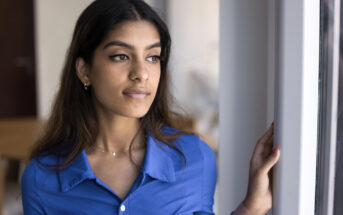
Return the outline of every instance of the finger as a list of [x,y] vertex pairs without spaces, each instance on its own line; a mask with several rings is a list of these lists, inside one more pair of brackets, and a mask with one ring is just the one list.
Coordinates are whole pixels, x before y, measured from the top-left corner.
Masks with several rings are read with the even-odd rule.
[[274,142],[274,135],[272,135],[264,145],[263,143],[263,158],[265,159],[269,157],[269,156],[272,152],[272,150]]
[[253,157],[258,156],[263,156],[264,158],[269,155],[266,155],[265,157],[265,143],[268,142],[269,144],[268,145],[271,149],[274,142],[269,143],[271,141],[270,139],[272,138],[273,140],[273,133],[274,123],[272,123],[268,130],[265,133],[257,142],[257,144],[255,146],[253,153]]
[[[274,180],[273,179],[273,175],[274,171],[273,170],[269,170],[268,172],[269,182],[269,189],[273,194],[273,186],[274,188],[273,184]],[[279,158],[276,159],[279,160]],[[275,165],[274,163],[273,167]],[[278,148],[277,149],[279,152]]]
[[265,141],[267,142],[260,142],[256,144],[254,152],[255,155],[262,155],[264,159],[265,158],[268,157],[272,150],[272,149],[274,142],[274,135],[272,135]]
[[272,134],[264,144],[264,148],[270,150],[273,148],[274,144],[274,134]]
[[[263,152],[266,145],[268,146],[272,146],[271,143],[273,142],[271,142],[273,139],[273,135],[274,137],[273,133],[270,135],[264,137],[266,138],[260,138],[257,143],[255,147],[255,149],[261,152]],[[267,130],[266,134],[268,132]]]
[[278,162],[280,156],[280,152],[279,148],[280,146],[279,144],[274,148],[273,152],[272,152],[263,166],[262,169],[263,172],[268,173],[273,166]]
[[258,142],[263,143],[267,141],[271,135],[273,135],[274,131],[274,127],[273,123],[261,138],[260,138]]
[[274,134],[272,134],[265,143],[264,146],[265,144],[265,148],[271,149],[273,147],[274,139]]

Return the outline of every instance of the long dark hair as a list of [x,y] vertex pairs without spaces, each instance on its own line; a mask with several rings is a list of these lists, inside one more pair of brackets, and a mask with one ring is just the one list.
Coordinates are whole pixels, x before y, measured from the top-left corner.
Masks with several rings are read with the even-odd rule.
[[[172,144],[179,136],[186,133],[182,129],[179,122],[183,121],[181,116],[170,110],[169,103],[170,96],[168,92],[168,73],[167,66],[170,53],[171,39],[167,26],[151,8],[143,0],[96,0],[87,7],[78,18],[70,46],[66,56],[66,61],[63,69],[60,86],[52,111],[51,115],[46,125],[46,129],[31,154],[31,159],[37,158],[43,154],[54,155],[66,157],[62,162],[53,166],[57,169],[62,169],[71,165],[80,154],[84,148],[94,145],[98,132],[99,126],[95,108],[92,101],[92,95],[89,91],[85,91],[81,82],[76,75],[75,62],[78,57],[84,58],[82,59],[91,66],[93,57],[94,51],[104,39],[110,30],[123,21],[132,20],[146,20],[153,24],[159,32],[161,47],[161,57],[160,61],[161,69],[161,74],[157,91],[156,96],[147,114],[140,119],[141,127],[145,132],[176,150],[182,155],[185,162],[185,157],[181,150],[176,147]],[[160,129],[164,126],[176,128],[178,132],[166,133]]]

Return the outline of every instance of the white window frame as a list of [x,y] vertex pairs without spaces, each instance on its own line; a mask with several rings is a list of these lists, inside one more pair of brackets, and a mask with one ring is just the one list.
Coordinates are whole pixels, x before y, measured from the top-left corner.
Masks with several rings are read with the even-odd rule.
[[299,0],[295,1],[281,0],[277,7],[278,20],[277,39],[277,48],[276,111],[276,143],[281,144],[281,158],[275,170],[274,203],[273,214],[282,215],[290,214],[307,215],[314,214],[315,210],[316,157],[317,151],[318,109],[318,89],[319,67],[319,52],[320,42],[319,38],[320,26],[320,0]]

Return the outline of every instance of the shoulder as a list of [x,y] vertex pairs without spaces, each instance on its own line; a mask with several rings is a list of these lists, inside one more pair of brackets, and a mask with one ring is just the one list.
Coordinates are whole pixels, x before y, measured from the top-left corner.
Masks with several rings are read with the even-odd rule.
[[56,156],[40,156],[39,158],[31,160],[26,167],[21,178],[21,183],[22,199],[23,209],[25,214],[45,214],[44,203],[47,199],[42,197],[43,193],[42,192],[53,187],[54,190],[58,189],[58,181],[56,171],[54,171],[52,167],[45,166],[55,164],[59,161]]
[[42,155],[37,158],[35,158],[31,159],[25,169],[24,174],[32,174],[35,172],[41,172],[50,171],[54,168],[52,166],[57,164],[60,162],[59,157],[58,157],[54,155]]
[[[184,134],[174,141],[173,145],[182,151],[185,156],[186,162],[186,166],[191,167],[198,166],[201,171],[206,174],[216,175],[216,156],[214,152],[206,142],[202,140],[199,136],[192,134]],[[164,127],[163,130],[164,132],[173,133],[178,133],[178,130],[169,127]],[[173,158],[177,157],[176,156],[177,152],[174,152]]]
[[25,189],[30,187],[30,185],[36,185],[36,179],[37,165],[36,161],[32,160],[31,160],[26,167],[23,173],[21,180],[21,185],[24,190],[25,187]]
[[[190,156],[198,156],[200,160],[201,159],[206,159],[215,160],[215,154],[213,150],[209,147],[209,145],[198,136],[194,134],[184,134],[174,141],[173,145],[180,149],[182,152]],[[177,129],[169,127],[163,127],[163,132],[168,134],[174,134],[180,132]]]
[[198,136],[191,134],[185,134],[187,135],[182,135],[175,143],[185,154],[187,161],[194,162],[201,166],[203,174],[207,174],[211,172],[211,173],[216,174],[216,157],[215,152],[211,149],[209,145]]
[[29,162],[24,171],[21,179],[22,189],[25,190],[29,189],[33,189],[33,187],[42,187],[43,184],[48,181],[56,181],[50,179],[56,178],[57,173],[53,166],[50,166],[56,164],[59,162],[58,157],[51,155],[44,155],[33,159]]

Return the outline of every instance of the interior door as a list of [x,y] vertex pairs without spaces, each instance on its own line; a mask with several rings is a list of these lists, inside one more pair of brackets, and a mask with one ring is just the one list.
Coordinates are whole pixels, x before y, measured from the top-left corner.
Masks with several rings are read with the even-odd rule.
[[0,52],[0,105],[0,118],[9,117],[32,116],[36,116],[36,91],[34,47],[34,31],[33,0],[0,0],[0,41],[1,45]]

